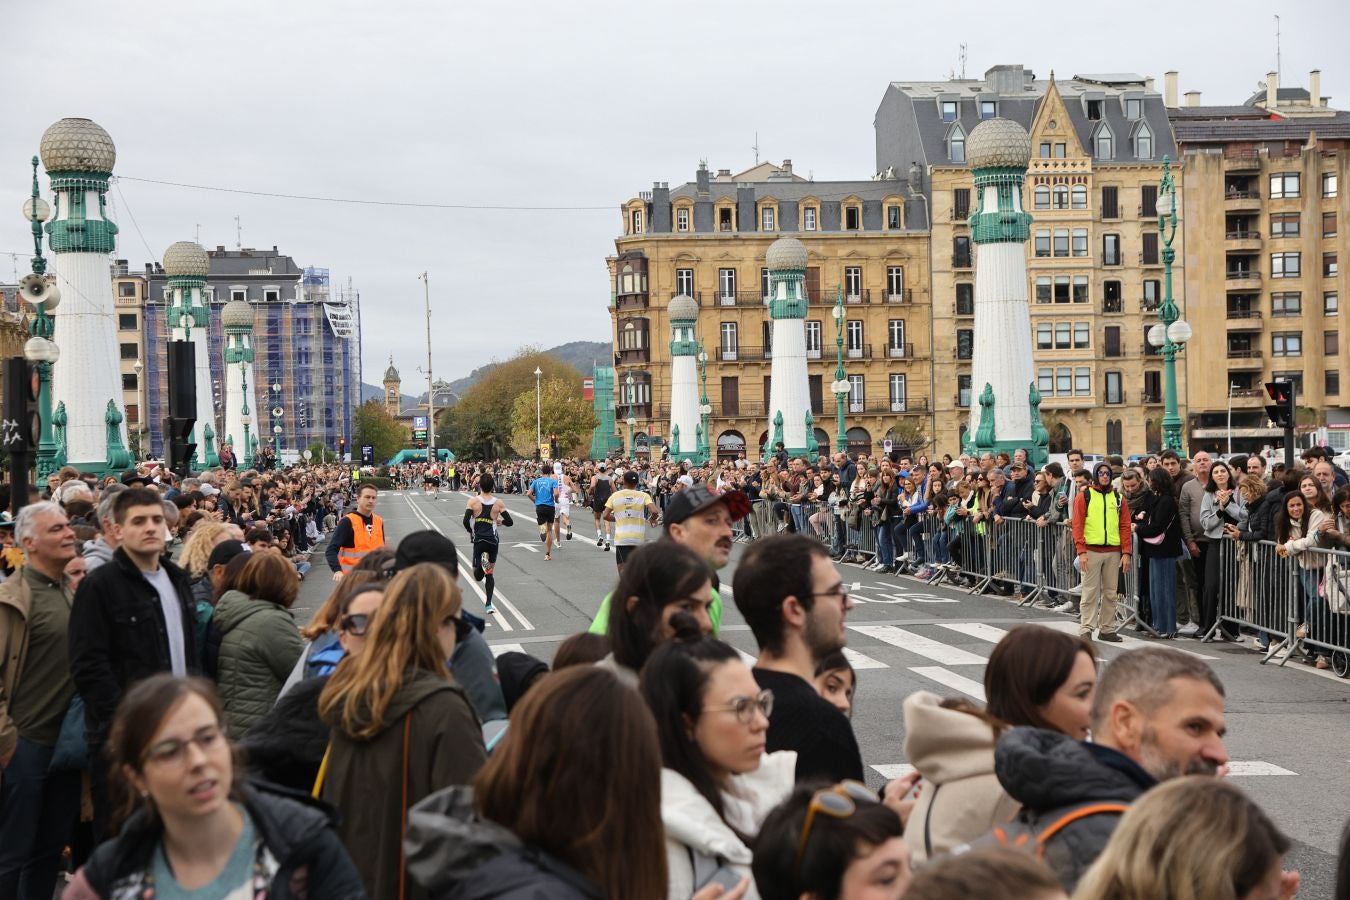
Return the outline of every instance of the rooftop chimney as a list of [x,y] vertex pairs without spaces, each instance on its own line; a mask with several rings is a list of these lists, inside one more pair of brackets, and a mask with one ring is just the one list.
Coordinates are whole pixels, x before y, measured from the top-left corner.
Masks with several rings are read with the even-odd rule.
[[1165,106],[1170,109],[1175,109],[1178,105],[1178,71],[1172,70],[1164,73],[1165,95]]
[[1310,105],[1314,107],[1318,107],[1322,106],[1322,99],[1320,95],[1321,81],[1321,75],[1320,70],[1314,70],[1309,73],[1309,83]]
[[709,192],[709,171],[705,162],[701,162],[697,171],[696,176],[697,194],[706,196]]
[[1273,110],[1277,108],[1278,104],[1278,72],[1271,71],[1267,73],[1266,82],[1266,100],[1265,107],[1269,110]]
[[1199,107],[1201,104],[1201,91],[1187,91],[1184,96],[1186,101],[1185,105],[1189,107]]
[[154,275],[154,267],[152,263],[145,263],[145,271],[146,275]]
[[781,170],[791,175],[792,171],[792,159],[784,159],[781,166]]

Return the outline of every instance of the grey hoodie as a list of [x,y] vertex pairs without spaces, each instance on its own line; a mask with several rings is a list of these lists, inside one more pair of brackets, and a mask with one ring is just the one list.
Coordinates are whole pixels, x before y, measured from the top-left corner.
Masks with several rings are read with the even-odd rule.
[[473,788],[458,786],[429,795],[410,810],[404,846],[408,871],[434,900],[601,900],[600,889],[561,861],[535,848],[527,847],[511,830],[479,817],[473,811]]
[[86,566],[86,572],[92,571],[99,566],[111,561],[115,549],[106,542],[101,534],[92,541],[86,543],[82,551]]

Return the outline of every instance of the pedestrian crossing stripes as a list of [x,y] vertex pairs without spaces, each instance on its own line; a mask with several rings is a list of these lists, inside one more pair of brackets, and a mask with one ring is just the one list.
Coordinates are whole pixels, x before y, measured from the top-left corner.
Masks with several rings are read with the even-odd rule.
[[[1298,776],[1298,773],[1269,762],[1258,760],[1254,761],[1230,761],[1227,777],[1245,777]],[[886,781],[891,781],[905,776],[915,771],[915,767],[908,763],[891,763],[874,765],[869,767]]]
[[494,658],[508,652],[514,652],[525,653],[527,652],[522,644],[516,643],[495,643],[490,645]]
[[981,665],[985,663],[985,659],[970,652],[895,626],[851,625],[848,629],[929,659],[943,665]]

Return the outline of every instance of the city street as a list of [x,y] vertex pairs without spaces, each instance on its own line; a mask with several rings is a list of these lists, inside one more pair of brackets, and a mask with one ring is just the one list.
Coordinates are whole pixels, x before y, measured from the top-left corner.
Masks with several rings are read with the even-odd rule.
[[[1172,646],[1201,656],[1215,668],[1227,688],[1228,749],[1233,760],[1232,773],[1297,844],[1288,865],[1304,872],[1302,896],[1330,896],[1336,849],[1350,791],[1350,720],[1345,714],[1350,682],[1293,661],[1283,668],[1259,665],[1260,656],[1248,647],[1180,640]],[[982,700],[983,666],[995,643],[1015,623],[1033,621],[1069,631],[1077,630],[1073,619],[1041,610],[1024,610],[996,597],[975,596],[943,586],[931,587],[909,578],[879,578],[854,566],[841,566],[857,606],[850,615],[849,653],[859,680],[853,719],[871,784],[877,785],[906,771],[901,701],[917,689]],[[517,494],[503,497],[515,520],[515,527],[502,529],[502,546],[496,571],[498,616],[490,617],[486,637],[496,652],[519,649],[548,661],[561,640],[586,628],[602,597],[615,583],[614,556],[596,549],[589,509],[574,507],[574,536],[545,563],[530,502]],[[391,545],[407,534],[427,527],[441,531],[461,548],[461,571],[468,572],[467,543],[460,521],[468,495],[443,491],[435,500],[418,492],[384,492],[376,511],[385,518],[387,538]],[[729,587],[742,544],[737,546],[728,567],[721,573],[726,610],[722,637],[747,655],[756,653],[755,641],[736,610]],[[303,586],[295,617],[303,623],[332,587],[321,562]],[[482,614],[482,597],[468,575],[461,579],[467,610]],[[1098,644],[1106,658],[1144,642],[1127,638],[1121,646]]]

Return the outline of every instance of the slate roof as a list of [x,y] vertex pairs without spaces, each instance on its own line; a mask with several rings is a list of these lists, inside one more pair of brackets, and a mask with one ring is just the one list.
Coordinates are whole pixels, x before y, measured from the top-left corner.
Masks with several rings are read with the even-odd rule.
[[1306,140],[1313,132],[1321,139],[1350,139],[1350,112],[1340,111],[1331,116],[1249,120],[1219,119],[1195,120],[1173,120],[1173,127],[1178,142],[1183,144],[1212,142],[1251,141]]
[[[892,179],[849,181],[800,181],[774,180],[753,183],[756,200],[767,198],[795,201],[810,197],[822,200],[840,200],[853,195],[863,200],[880,200],[889,196],[899,196],[909,199],[910,192],[906,171],[896,171],[899,177]],[[711,182],[707,199],[715,201],[723,199],[736,201],[738,184],[729,182]],[[698,199],[697,183],[689,182],[671,190],[671,199],[687,198]]]
[[[1306,103],[1310,98],[1310,93],[1306,88],[1296,87],[1279,87],[1277,91],[1277,101],[1302,101]],[[1261,87],[1257,92],[1247,99],[1246,103],[1250,105],[1266,101],[1267,91],[1265,87]]]
[[[892,82],[886,90],[874,120],[878,171],[891,166],[907,171],[912,160],[924,165],[955,165],[948,157],[947,138],[956,123],[968,134],[979,124],[979,101],[996,100],[998,116],[1011,119],[1029,129],[1040,101],[1050,87],[1049,79],[1035,79],[1028,73],[1017,89],[997,91],[993,79],[934,82]],[[1113,158],[1102,162],[1136,163],[1132,140],[1139,121],[1126,119],[1122,99],[1126,94],[1138,96],[1143,102],[1142,115],[1153,135],[1153,155],[1148,161],[1160,161],[1164,155],[1177,156],[1161,94],[1147,88],[1141,75],[1091,75],[1055,81],[1080,143],[1091,153],[1094,133],[1102,122],[1088,120],[1084,97],[1102,99],[1102,120],[1115,137]],[[957,123],[942,122],[939,100],[954,99],[958,102]],[[998,81],[1008,82],[1006,75]]]
[[1217,105],[1215,106],[1184,106],[1168,110],[1168,116],[1174,121],[1188,119],[1231,119],[1238,118],[1251,120],[1269,118],[1271,114],[1266,109],[1247,105]]

